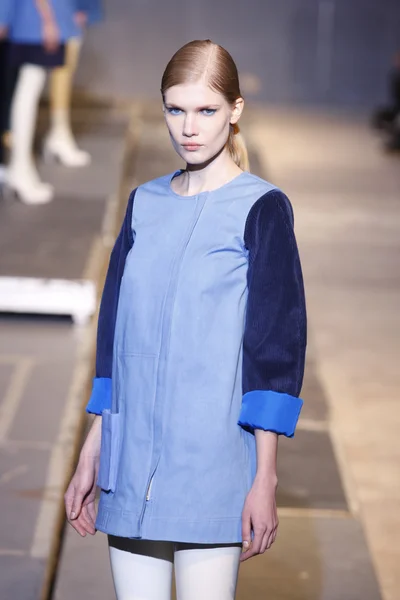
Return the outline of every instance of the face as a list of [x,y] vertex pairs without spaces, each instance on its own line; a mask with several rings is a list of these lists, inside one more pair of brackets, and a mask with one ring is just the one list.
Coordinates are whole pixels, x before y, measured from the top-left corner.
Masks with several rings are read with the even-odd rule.
[[243,99],[239,98],[234,106],[230,105],[220,93],[216,92],[202,82],[172,86],[166,91],[163,108],[166,122],[174,148],[185,162],[197,165],[209,161],[221,151],[227,142],[230,124],[236,124],[240,117],[243,109]]

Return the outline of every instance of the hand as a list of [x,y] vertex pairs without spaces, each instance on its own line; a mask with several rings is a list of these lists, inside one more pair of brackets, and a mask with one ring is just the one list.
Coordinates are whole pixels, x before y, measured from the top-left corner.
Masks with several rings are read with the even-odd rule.
[[93,421],[86,439],[81,451],[78,465],[66,492],[64,498],[67,517],[68,521],[81,536],[85,537],[87,532],[94,536],[95,530],[95,520],[96,516],[95,505],[96,485],[100,460],[102,417],[97,415]]
[[[246,499],[242,514],[242,535],[243,545],[240,560],[242,562],[258,554],[263,554],[272,544],[275,541],[278,527],[278,519],[276,505],[276,494],[277,482],[275,477],[259,479],[256,477],[252,487]],[[251,529],[254,533],[254,539],[251,541]]]
[[7,32],[7,27],[3,25],[0,25],[0,40],[2,40],[6,38],[7,36],[8,30]]
[[87,13],[82,11],[79,11],[74,14],[74,18],[76,25],[82,29],[87,25],[88,17]]
[[76,470],[69,485],[64,497],[67,519],[74,529],[84,538],[87,533],[94,535],[96,531],[95,529],[96,511],[95,507],[96,485],[99,463],[99,457],[87,457],[81,456]]
[[42,35],[43,43],[45,50],[49,53],[54,53],[58,49],[60,42],[60,36],[58,28],[54,21],[50,20],[46,20],[42,28]]

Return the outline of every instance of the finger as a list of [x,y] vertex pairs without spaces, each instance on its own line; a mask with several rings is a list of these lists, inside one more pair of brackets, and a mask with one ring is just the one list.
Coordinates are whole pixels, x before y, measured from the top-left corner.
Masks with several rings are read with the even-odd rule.
[[275,542],[278,533],[278,529],[279,525],[278,523],[275,529],[274,536],[274,540]]
[[246,553],[251,546],[251,521],[250,514],[243,512],[242,517],[242,553]]
[[93,529],[93,525],[87,515],[85,507],[83,506],[81,510],[81,512],[78,518],[80,523],[84,526],[86,530],[91,530]]
[[269,533],[267,541],[267,545],[266,549],[268,550],[271,546],[273,542],[273,530]]
[[277,536],[278,526],[276,526],[272,534],[271,538],[270,547],[275,541]]
[[76,489],[73,498],[71,509],[71,511],[68,517],[71,520],[77,519],[82,509],[82,505],[84,496],[84,492],[80,490]]
[[269,534],[267,543],[267,547],[266,549],[268,550],[274,542],[275,541],[278,524],[276,524],[271,530]]
[[73,487],[72,484],[70,484],[64,496],[64,502],[67,519],[69,519],[70,514],[72,510],[73,500],[73,499],[75,492]]
[[95,501],[91,502],[87,505],[87,509],[90,516],[91,520],[93,523],[93,525],[95,525],[97,514],[96,516],[96,512]]
[[93,534],[94,532],[94,525],[87,513],[87,509],[83,506],[80,514],[76,521],[78,521],[80,525],[84,527],[87,532]]
[[84,516],[84,511],[83,508],[80,514],[75,520],[69,522],[84,538],[87,534],[93,535],[95,534],[95,530],[93,526],[89,524],[85,517]]
[[248,550],[242,554],[240,559],[242,562],[258,554],[259,554],[262,541],[263,533],[263,532],[256,531],[255,530],[253,539]]
[[80,519],[72,521],[68,519],[68,523],[83,537],[86,537],[86,531],[80,522]]
[[88,504],[84,504],[82,508],[82,513],[86,521],[92,525],[94,525],[94,521],[92,515],[89,510],[89,506]]
[[88,510],[87,506],[84,506],[81,513],[82,521],[82,525],[83,523],[85,527],[87,532],[93,535],[94,535],[95,531],[95,526],[93,521],[88,511]]
[[249,551],[249,557],[260,553],[261,546],[265,531],[263,530],[256,529],[254,532],[254,536],[251,547]]
[[268,532],[266,532],[263,537],[260,550],[260,554],[263,554],[266,550],[268,546],[269,536]]

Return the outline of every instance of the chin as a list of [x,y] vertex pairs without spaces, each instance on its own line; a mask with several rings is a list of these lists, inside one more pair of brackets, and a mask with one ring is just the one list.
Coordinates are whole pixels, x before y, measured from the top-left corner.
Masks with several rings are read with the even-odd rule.
[[187,151],[181,152],[179,153],[182,159],[188,163],[188,164],[199,165],[204,163],[210,160],[208,156],[203,155],[205,154],[200,150],[195,150],[197,151]]

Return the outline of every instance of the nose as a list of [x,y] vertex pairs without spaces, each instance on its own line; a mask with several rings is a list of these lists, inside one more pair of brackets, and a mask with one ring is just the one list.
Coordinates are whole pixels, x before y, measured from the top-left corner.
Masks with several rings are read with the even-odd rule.
[[192,114],[187,114],[184,121],[183,128],[183,135],[186,137],[191,137],[197,135],[198,135],[198,129],[196,116]]

